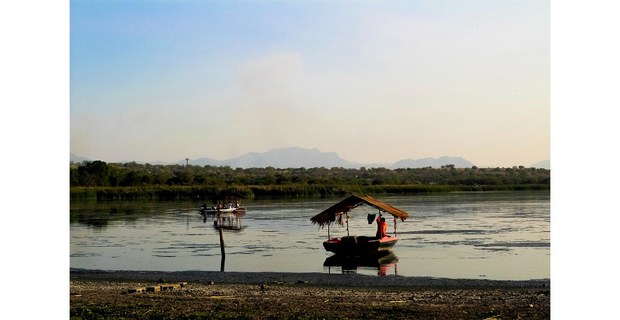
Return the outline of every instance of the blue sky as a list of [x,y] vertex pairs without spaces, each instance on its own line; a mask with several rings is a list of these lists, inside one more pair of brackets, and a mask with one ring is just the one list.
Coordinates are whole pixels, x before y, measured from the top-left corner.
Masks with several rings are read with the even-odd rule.
[[71,1],[70,28],[70,150],[77,155],[107,161],[175,161],[204,157],[223,159],[292,145],[335,153],[350,161],[391,163],[401,159],[448,156],[461,156],[482,167],[528,165],[550,158],[550,28],[549,1],[456,1],[181,1]]

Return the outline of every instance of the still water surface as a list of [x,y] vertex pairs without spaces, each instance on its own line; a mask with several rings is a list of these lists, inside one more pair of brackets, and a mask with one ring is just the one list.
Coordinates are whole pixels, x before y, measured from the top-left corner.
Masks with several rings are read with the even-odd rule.
[[[388,256],[370,261],[357,261],[333,262],[332,255],[323,249],[322,243],[327,237],[327,228],[321,229],[309,221],[311,217],[332,205],[343,198],[291,200],[253,200],[242,203],[248,210],[241,222],[244,227],[241,231],[224,230],[225,254],[224,271],[322,272],[327,273],[354,272],[371,275],[377,274],[458,278],[511,279],[515,280],[550,278],[550,192],[483,192],[479,193],[455,193],[435,195],[389,196],[382,195],[378,198],[408,212],[411,217],[404,222],[398,221],[396,231],[400,240]],[[192,201],[153,202],[133,201],[115,201],[111,202],[72,202],[70,206],[70,266],[76,268],[112,270],[145,270],[178,271],[192,270],[221,271],[222,264],[218,232],[209,219],[205,223],[198,210],[202,202]],[[376,225],[367,223],[367,214],[377,212],[370,206],[362,206],[353,210],[349,222],[351,235],[375,235]],[[345,227],[331,226],[331,236],[347,235]],[[388,214],[388,235],[394,231],[394,222]]]

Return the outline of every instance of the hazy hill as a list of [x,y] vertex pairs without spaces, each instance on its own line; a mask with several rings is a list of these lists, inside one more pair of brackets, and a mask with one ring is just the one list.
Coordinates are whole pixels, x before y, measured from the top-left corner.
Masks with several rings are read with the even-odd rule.
[[210,165],[219,166],[226,165],[234,168],[239,167],[243,168],[258,167],[297,168],[304,167],[308,168],[319,167],[324,167],[328,168],[335,167],[358,168],[359,166],[341,158],[334,152],[322,152],[317,149],[305,149],[297,147],[292,147],[288,148],[281,148],[275,149],[262,153],[253,152],[234,158],[226,160],[216,160],[208,158],[201,158],[189,161],[193,165]]
[[81,162],[85,161],[89,161],[89,159],[84,157],[79,156],[72,153],[70,153],[70,162],[80,163]]
[[[321,167],[330,168],[334,167],[353,168],[357,168],[364,167],[368,168],[377,167],[383,167],[392,169],[403,168],[420,168],[429,167],[438,168],[448,165],[453,165],[457,168],[470,168],[475,165],[462,157],[449,157],[413,159],[405,159],[398,161],[393,164],[385,163],[357,163],[342,159],[336,152],[322,152],[315,148],[311,149],[307,149],[296,147],[289,147],[287,148],[277,148],[263,153],[253,152],[234,158],[223,160],[219,160],[203,157],[205,158],[190,159],[188,164],[202,166],[208,165],[215,166],[229,166],[233,168],[271,167],[282,168],[299,168],[303,167],[308,168]],[[530,167],[550,169],[550,164],[549,160],[544,160],[531,165]],[[70,161],[78,163],[92,160],[70,153]],[[183,159],[177,163],[185,166],[187,160]],[[167,164],[160,161],[151,162],[151,164]]]
[[355,163],[342,159],[336,152],[322,152],[317,149],[307,149],[296,147],[273,149],[263,153],[252,152],[235,158],[224,160],[218,160],[207,158],[202,158],[190,160],[190,164],[203,166],[205,165],[239,167],[243,168],[258,167],[295,168],[306,167],[304,168],[323,167],[329,168],[333,167],[356,168],[364,167],[411,168],[431,167],[438,168],[442,166],[452,164],[457,168],[473,167],[472,163],[460,157],[455,157],[427,158],[416,160],[411,159],[401,160],[393,164],[379,164],[375,163],[371,164]]
[[415,160],[413,159],[407,159],[398,161],[391,166],[392,169],[403,168],[423,168],[428,167],[439,168],[446,165],[453,165],[457,168],[469,168],[475,165],[469,161],[464,159],[461,157],[449,157],[445,156],[438,158],[424,158]]
[[[95,160],[84,157],[70,153],[70,162],[79,163],[86,161],[88,162],[93,161],[99,160],[107,162],[110,162],[103,159],[95,159]],[[168,165],[172,163],[166,163],[168,162],[159,161],[150,161],[149,164],[154,165]],[[126,161],[119,161],[119,163],[126,163],[133,162],[141,164],[144,164],[148,162],[138,161],[128,160]]]
[[538,168],[546,169],[550,170],[551,168],[550,164],[550,160],[544,160],[531,165],[531,167]]

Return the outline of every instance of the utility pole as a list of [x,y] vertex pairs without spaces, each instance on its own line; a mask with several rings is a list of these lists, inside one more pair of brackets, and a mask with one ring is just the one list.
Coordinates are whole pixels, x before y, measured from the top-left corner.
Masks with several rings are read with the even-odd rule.
[[189,158],[185,158],[186,162],[186,167],[188,167],[189,163]]

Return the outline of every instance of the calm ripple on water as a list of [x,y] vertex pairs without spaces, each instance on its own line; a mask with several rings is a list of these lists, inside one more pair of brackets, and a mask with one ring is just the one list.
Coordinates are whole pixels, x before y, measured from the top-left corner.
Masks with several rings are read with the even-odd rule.
[[[241,221],[242,230],[224,230],[225,254],[224,271],[253,272],[257,271],[345,273],[354,272],[371,275],[390,275],[465,278],[511,279],[515,280],[550,278],[550,199],[549,192],[502,192],[456,193],[433,195],[391,196],[379,195],[375,197],[408,212],[411,216],[404,222],[397,221],[396,232],[400,240],[390,253],[376,259],[362,259],[342,261],[323,249],[322,243],[327,237],[327,228],[321,229],[309,221],[311,217],[332,205],[343,198],[291,200],[254,200],[243,203],[248,211]],[[199,212],[200,201],[132,202],[114,201],[110,202],[72,202],[70,206],[70,266],[74,268],[113,270],[147,270],[178,271],[191,270],[220,271],[222,267],[219,234],[210,219],[205,222]],[[376,213],[376,208],[362,206],[352,211],[349,227],[351,235],[374,235],[376,226],[367,222],[367,213]],[[331,226],[331,236],[347,235],[345,227]],[[394,221],[387,218],[389,235],[394,232]]]

